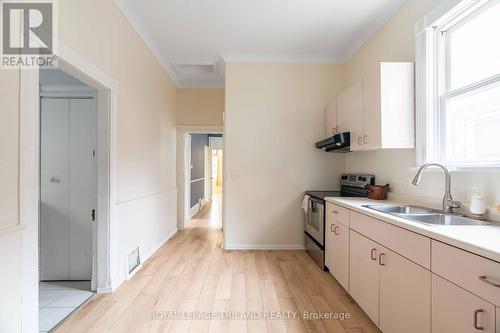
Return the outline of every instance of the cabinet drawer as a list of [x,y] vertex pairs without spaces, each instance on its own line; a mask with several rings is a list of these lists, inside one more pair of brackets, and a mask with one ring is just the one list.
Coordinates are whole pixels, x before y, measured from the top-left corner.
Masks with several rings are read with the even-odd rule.
[[326,216],[327,220],[332,221],[332,223],[334,223],[338,224],[338,223],[342,224],[347,227],[349,227],[350,223],[349,222],[349,210],[343,207],[327,202],[326,205]]
[[437,274],[471,292],[500,307],[500,263],[490,260],[457,248],[432,240],[432,271]]
[[430,238],[425,237],[370,217],[350,210],[350,228],[362,234],[399,254],[424,267],[430,270],[430,249],[431,247]]

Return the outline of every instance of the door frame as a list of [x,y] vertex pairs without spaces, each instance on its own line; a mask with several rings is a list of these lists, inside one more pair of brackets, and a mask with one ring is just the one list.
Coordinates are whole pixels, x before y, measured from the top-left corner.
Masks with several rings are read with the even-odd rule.
[[[59,40],[56,53],[59,63],[59,69],[75,77],[96,90],[97,122],[97,177],[98,181],[97,218],[93,226],[93,271],[92,288],[99,293],[110,293],[120,285],[124,278],[120,276],[121,262],[118,255],[118,230],[116,202],[116,124],[118,85],[116,81]],[[20,223],[23,227],[22,264],[23,273],[22,282],[22,304],[23,332],[38,332],[39,322],[38,300],[39,278],[39,211],[40,189],[40,94],[38,69],[25,69],[20,71],[20,137],[19,148],[20,152],[19,167],[19,215]]]
[[223,126],[177,126],[177,184],[179,184],[178,191],[179,191],[178,196],[178,229],[180,230],[184,230],[184,226],[186,219],[186,203],[189,199],[187,196],[190,190],[188,184],[188,173],[187,168],[189,164],[190,157],[187,152],[190,147],[187,147],[187,135],[194,134],[224,134],[224,130]]

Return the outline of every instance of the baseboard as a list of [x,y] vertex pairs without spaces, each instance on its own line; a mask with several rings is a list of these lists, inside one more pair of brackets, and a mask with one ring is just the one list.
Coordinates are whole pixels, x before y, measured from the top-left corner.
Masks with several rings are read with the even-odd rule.
[[305,246],[302,244],[289,244],[279,245],[273,244],[275,245],[265,244],[225,244],[224,250],[282,250],[280,251],[292,250],[296,251],[301,250],[305,250]]
[[145,254],[143,258],[141,258],[141,264],[145,263],[152,255],[156,252],[172,237],[176,234],[178,230],[176,226],[176,228],[170,232],[154,247],[147,253]]
[[191,219],[200,209],[200,205],[198,202],[195,206],[191,207],[189,211],[187,220]]
[[[136,274],[142,268],[142,264],[145,262],[156,252],[172,237],[177,233],[178,229],[176,228],[170,232],[155,246],[142,257],[141,258],[141,267],[133,272],[129,278]],[[123,275],[114,285],[110,287],[98,288],[96,290],[98,294],[105,294],[112,293],[118,289],[122,283],[126,281],[127,277]]]

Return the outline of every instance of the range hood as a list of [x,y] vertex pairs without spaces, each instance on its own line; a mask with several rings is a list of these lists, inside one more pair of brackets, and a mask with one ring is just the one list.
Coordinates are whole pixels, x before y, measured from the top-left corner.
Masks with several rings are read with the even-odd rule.
[[323,150],[327,152],[333,152],[344,153],[350,151],[350,132],[343,132],[335,135],[329,138],[316,143],[316,147]]

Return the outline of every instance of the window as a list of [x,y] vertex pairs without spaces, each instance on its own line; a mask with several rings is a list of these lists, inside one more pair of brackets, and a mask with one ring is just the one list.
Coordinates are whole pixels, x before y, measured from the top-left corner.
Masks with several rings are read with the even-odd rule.
[[461,167],[500,166],[500,12],[500,0],[480,1],[464,1],[456,8],[444,15],[434,24],[428,27],[426,46],[426,70],[427,86],[426,101],[427,111],[424,125],[421,121],[419,126],[425,126],[425,140],[420,140],[419,144],[425,144],[425,152],[420,162],[436,161],[452,166]]

